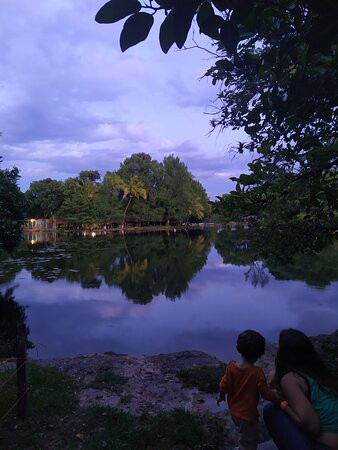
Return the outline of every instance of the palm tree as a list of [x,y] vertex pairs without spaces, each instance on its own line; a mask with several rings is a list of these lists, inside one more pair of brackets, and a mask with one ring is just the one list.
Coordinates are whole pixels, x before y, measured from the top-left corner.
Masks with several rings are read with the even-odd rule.
[[94,183],[89,180],[86,179],[81,182],[79,186],[80,186],[79,192],[81,199],[85,202],[92,201],[98,191],[97,187]]
[[123,225],[125,225],[127,212],[131,202],[133,198],[139,199],[140,198],[147,199],[147,193],[143,183],[137,176],[131,177],[126,183],[117,173],[113,173],[110,175],[110,179],[113,189],[118,189],[123,191],[123,199],[128,198],[128,201],[124,211],[123,221]]
[[138,199],[141,198],[146,199],[147,195],[143,182],[139,180],[137,176],[132,176],[129,180],[125,185],[123,192],[124,193],[123,198],[128,198],[128,202],[126,207],[124,213],[123,223],[125,224],[126,215],[132,199],[134,198]]
[[201,200],[199,196],[195,195],[191,198],[187,211],[188,215],[187,223],[188,223],[189,217],[194,216],[198,219],[201,220],[204,218],[205,214],[205,209]]

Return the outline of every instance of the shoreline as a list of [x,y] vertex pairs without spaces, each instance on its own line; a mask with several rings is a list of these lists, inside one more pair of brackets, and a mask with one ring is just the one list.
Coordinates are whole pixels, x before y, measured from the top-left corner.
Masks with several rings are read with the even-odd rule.
[[[158,404],[154,403],[150,409],[154,412],[171,409],[182,406],[173,401],[172,405],[168,399],[163,407],[162,403],[161,392],[166,393],[173,387],[178,403],[182,403],[190,410],[198,412],[214,411],[215,407],[210,407],[208,395],[196,385],[187,397],[185,391],[180,399],[179,389],[187,390],[178,375],[181,370],[194,370],[204,366],[219,370],[221,366],[225,368],[226,363],[216,356],[197,350],[186,350],[177,352],[163,353],[152,355],[139,355],[135,356],[107,351],[85,355],[81,354],[73,356],[53,358],[28,358],[30,362],[46,367],[53,367],[65,373],[78,382],[84,388],[80,395],[80,404],[87,406],[98,400],[101,406],[117,406],[119,399],[106,392],[106,385],[99,386],[96,390],[103,390],[103,396],[98,399],[94,398],[97,392],[85,390],[87,386],[94,386],[97,375],[106,371],[125,379],[123,390],[129,395],[131,386],[138,385],[142,396],[136,396],[136,402],[122,410],[138,414],[144,411],[149,399],[152,398],[152,389],[154,385],[160,386],[159,392],[154,396],[161,400]],[[310,337],[314,345],[331,368],[338,371],[338,329],[330,334],[322,334]],[[267,376],[274,368],[274,364],[277,348],[277,343],[267,343],[265,354],[258,360],[257,365],[262,368]],[[144,387],[143,383],[150,388],[150,392]],[[193,400],[194,394],[198,398]],[[207,407],[201,406],[205,402]]]
[[[76,427],[83,427],[82,436],[88,435],[83,417],[93,410],[97,411],[95,420],[99,421],[111,414],[119,420],[125,419],[138,421],[147,420],[155,420],[159,417],[173,417],[181,411],[186,417],[199,417],[200,423],[205,425],[207,436],[210,431],[207,424],[217,427],[218,440],[224,439],[224,446],[211,448],[233,448],[237,441],[236,431],[224,402],[219,408],[216,403],[219,382],[225,368],[224,362],[214,356],[196,350],[154,355],[133,356],[109,352],[60,358],[30,360],[34,366],[47,373],[55,370],[65,378],[66,386],[72,385],[75,404],[60,417],[49,425],[48,432],[58,441],[62,435],[62,427],[67,420],[76,421]],[[328,364],[337,370],[338,356],[338,330],[331,334],[312,336],[312,341]],[[265,353],[257,363],[267,374],[273,369],[277,345],[268,342]],[[262,418],[262,410],[264,402],[260,401],[258,407],[260,414],[260,442],[265,443],[260,449],[276,449],[271,442]],[[8,360],[7,363],[0,362],[0,372],[15,367],[13,360]],[[105,426],[109,428],[112,424],[108,421]],[[52,390],[59,389],[56,384]],[[52,448],[62,448],[56,445]]]
[[44,233],[48,234],[53,233],[67,234],[89,232],[87,233],[94,232],[99,234],[102,233],[120,233],[122,234],[130,232],[155,231],[182,231],[192,229],[202,229],[220,227],[225,225],[213,223],[205,223],[193,223],[185,225],[180,224],[174,225],[151,225],[127,226],[123,227],[121,226],[106,228],[102,227],[98,227],[93,224],[93,226],[88,225],[77,229],[62,229],[64,228],[57,229],[49,228],[43,229],[39,229],[34,231],[35,234],[40,233]]

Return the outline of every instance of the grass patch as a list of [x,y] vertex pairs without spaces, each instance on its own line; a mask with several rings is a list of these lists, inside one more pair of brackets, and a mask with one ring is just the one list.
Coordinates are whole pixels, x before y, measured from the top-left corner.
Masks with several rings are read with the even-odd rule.
[[126,405],[126,404],[130,404],[132,400],[132,396],[129,394],[125,394],[120,397],[120,403]]
[[[61,372],[54,368],[49,368],[41,367],[31,362],[28,366],[28,378],[31,389],[29,395],[29,402],[31,409],[31,414],[37,415],[44,414],[67,411],[75,405],[74,384],[72,380]],[[8,380],[9,380],[1,391],[0,414],[1,418],[15,401],[17,393],[15,369],[0,372],[0,386]]]
[[[14,410],[1,424],[0,448],[8,450],[37,449],[80,449],[93,450],[104,448],[115,450],[152,449],[162,450],[181,449],[218,449],[224,441],[222,421],[211,416],[201,417],[182,410],[178,410],[153,416],[147,415],[137,416],[114,409],[98,407],[84,409],[79,407],[76,401],[75,386],[71,379],[54,368],[47,368],[29,364],[29,376],[31,389],[29,418],[24,421],[17,421]],[[0,409],[3,413],[16,399],[15,376],[8,385],[1,393]],[[120,385],[126,380],[107,371],[101,374],[96,382],[104,384],[119,381]],[[0,372],[0,385],[15,371]],[[131,400],[126,398],[126,402]]]
[[83,448],[87,450],[94,450],[105,447],[111,449],[162,449],[215,449],[220,447],[224,440],[223,427],[220,421],[214,418],[204,419],[183,410],[176,410],[170,413],[162,413],[155,416],[146,415],[139,417],[127,413],[123,413],[113,409],[93,408],[89,414],[89,421],[105,431],[93,433],[88,439],[84,436]]
[[218,366],[199,366],[191,368],[186,369],[182,369],[177,372],[177,376],[181,381],[184,386],[191,388],[196,387],[202,391],[208,393],[214,393],[218,392],[219,388],[219,383],[225,371],[225,365],[221,364]]
[[[13,449],[34,448],[51,448],[49,445],[50,438],[45,442],[46,436],[52,432],[57,426],[61,418],[70,413],[76,406],[75,389],[73,381],[70,378],[54,368],[41,367],[32,363],[28,365],[28,376],[30,388],[29,399],[29,417],[24,421],[17,421],[16,416],[16,407],[11,411],[1,423],[0,448]],[[0,373],[0,386],[7,380],[11,379],[1,390],[0,413],[1,419],[15,401],[17,393],[16,386],[16,378],[14,369]]]
[[121,392],[123,384],[127,384],[128,378],[124,377],[113,372],[105,369],[100,369],[97,373],[94,380],[88,386],[97,389],[109,389],[117,393]]

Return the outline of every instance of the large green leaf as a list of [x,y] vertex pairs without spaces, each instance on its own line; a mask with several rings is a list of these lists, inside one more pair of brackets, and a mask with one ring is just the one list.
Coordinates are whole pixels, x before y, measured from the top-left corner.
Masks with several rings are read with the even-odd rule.
[[133,46],[146,39],[154,22],[153,15],[143,12],[138,12],[127,19],[122,30],[120,38],[120,47],[123,52],[129,48]]
[[178,48],[181,49],[185,42],[188,34],[195,14],[197,9],[198,3],[194,0],[182,0],[174,10],[174,28],[175,42]]
[[201,24],[200,28],[200,32],[212,38],[212,39],[219,40],[220,38],[220,29],[224,23],[224,19],[220,16],[215,14],[208,17],[207,17],[205,21]]
[[238,28],[236,24],[230,21],[224,21],[220,30],[220,39],[225,48],[228,52],[232,54],[235,53],[236,49],[237,49],[237,45],[240,39],[240,34]]
[[200,28],[203,24],[210,16],[214,16],[214,10],[210,2],[206,1],[205,1],[200,7],[198,10],[197,17],[197,22]]
[[109,24],[110,23],[114,23],[132,14],[137,13],[141,10],[142,4],[137,0],[110,0],[98,11],[95,17],[96,22]]
[[210,2],[206,1],[200,7],[197,14],[197,22],[201,33],[202,33],[214,39],[219,39],[219,30],[222,24],[223,20],[220,16],[216,16],[213,8]]
[[174,10],[172,10],[166,17],[162,24],[161,24],[159,36],[160,44],[161,48],[164,53],[167,53],[174,43],[175,42],[174,27]]

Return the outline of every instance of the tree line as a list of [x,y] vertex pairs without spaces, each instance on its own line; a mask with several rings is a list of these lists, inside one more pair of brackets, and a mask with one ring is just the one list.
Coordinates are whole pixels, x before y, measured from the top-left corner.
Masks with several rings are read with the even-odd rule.
[[[4,190],[2,198],[6,196],[6,202],[11,205],[11,199],[15,200],[15,208],[11,212],[9,206],[4,205],[8,211],[8,216],[20,221],[23,217],[48,219],[54,216],[61,216],[66,223],[77,224],[109,223],[126,225],[127,223],[143,225],[152,224],[169,224],[187,223],[191,221],[202,221],[210,212],[209,200],[205,190],[189,171],[187,167],[179,158],[172,155],[165,157],[162,162],[155,161],[150,155],[143,153],[136,153],[125,159],[117,171],[107,171],[102,178],[98,170],[85,170],[80,172],[78,176],[69,178],[64,181],[60,181],[48,178],[32,182],[28,190],[23,194],[19,189],[17,185],[19,174],[17,169],[2,171],[3,176],[7,178],[7,189],[3,186]],[[11,189],[8,188],[11,181]]]

